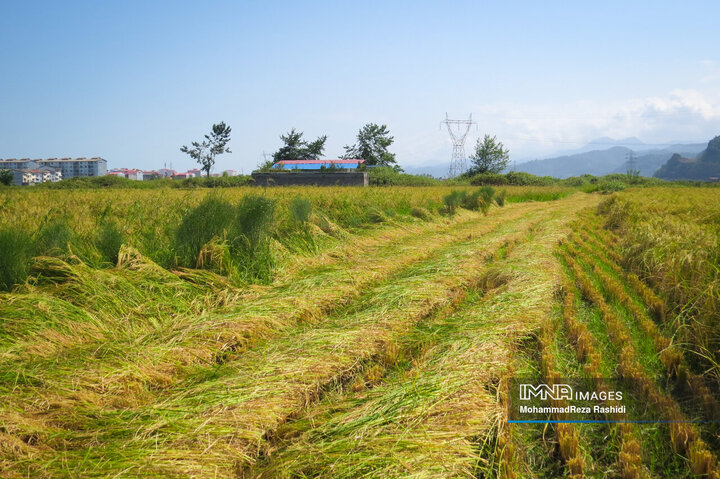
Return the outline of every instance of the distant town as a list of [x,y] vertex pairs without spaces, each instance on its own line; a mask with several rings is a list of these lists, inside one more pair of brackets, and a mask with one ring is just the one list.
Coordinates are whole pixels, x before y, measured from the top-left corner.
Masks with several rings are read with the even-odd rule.
[[[30,185],[47,182],[56,182],[66,179],[77,177],[113,176],[126,178],[131,180],[144,181],[160,178],[184,179],[194,177],[201,177],[201,169],[192,169],[182,172],[177,171],[171,168],[163,168],[155,170],[147,170],[123,168],[107,170],[107,161],[101,157],[80,158],[16,159],[0,159],[0,170],[9,170],[13,175],[13,185]],[[221,172],[212,173],[211,176],[237,176],[236,170],[225,170]]]

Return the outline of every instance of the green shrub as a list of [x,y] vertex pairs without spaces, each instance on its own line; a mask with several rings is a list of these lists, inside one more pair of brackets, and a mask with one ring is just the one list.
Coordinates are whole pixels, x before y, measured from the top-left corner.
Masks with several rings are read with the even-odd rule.
[[447,215],[455,215],[457,208],[462,206],[464,199],[465,201],[466,192],[461,190],[452,190],[448,195],[443,196],[443,203],[444,205],[440,212]]
[[476,211],[480,209],[481,198],[481,194],[480,190],[476,190],[475,192],[469,193],[464,192],[464,195],[462,199],[462,204],[461,206],[465,209],[472,211]]
[[391,167],[376,167],[368,170],[370,185],[377,186],[429,186],[442,184],[440,180],[428,176],[420,175],[413,175],[399,172]]
[[523,172],[510,172],[505,174],[491,173],[484,173],[475,175],[470,177],[470,185],[491,185],[498,186],[502,185],[525,186],[549,186],[558,184],[560,180],[547,176],[541,177]]
[[14,285],[25,281],[28,275],[30,260],[32,256],[32,248],[31,237],[23,231],[8,227],[0,230],[0,290],[9,291]]
[[0,185],[2,185],[9,186],[13,184],[14,179],[14,175],[12,171],[8,169],[1,169],[0,172]]
[[495,194],[495,190],[490,186],[482,186],[478,191],[480,199],[479,206],[481,211],[485,214],[487,214],[490,207],[491,207]]
[[495,201],[498,206],[500,207],[504,207],[507,194],[507,190],[501,190],[495,197]]
[[599,185],[599,190],[603,193],[609,193],[621,191],[625,189],[627,185],[621,181],[617,180],[610,180]]

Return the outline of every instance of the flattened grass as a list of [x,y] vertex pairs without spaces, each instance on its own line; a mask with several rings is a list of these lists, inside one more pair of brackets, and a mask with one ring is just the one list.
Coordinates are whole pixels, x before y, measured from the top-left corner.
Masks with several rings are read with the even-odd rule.
[[496,392],[497,382],[506,372],[517,344],[539,328],[539,318],[549,310],[554,290],[559,280],[559,269],[552,255],[553,245],[566,222],[565,212],[555,212],[555,218],[538,224],[538,232],[519,241],[506,259],[494,262],[486,277],[484,293],[469,295],[456,313],[418,326],[408,337],[404,350],[414,352],[403,367],[391,372],[379,385],[354,393],[345,389],[330,395],[282,432],[277,442],[278,450],[251,472],[262,477],[406,477],[472,477],[481,471],[494,476],[501,461],[481,456],[481,444],[494,443],[492,436],[505,415]]
[[[224,475],[233,469],[232,456],[240,463],[247,463],[264,443],[266,434],[313,400],[325,388],[347,377],[356,375],[415,323],[452,301],[452,292],[467,287],[481,272],[486,256],[477,254],[481,245],[500,247],[504,236],[518,226],[512,223],[503,223],[499,230],[486,229],[487,235],[471,236],[460,242],[455,242],[433,253],[431,259],[411,267],[390,282],[377,287],[345,311],[326,320],[322,325],[300,326],[281,337],[267,342],[216,368],[198,368],[186,386],[176,385],[173,393],[151,405],[134,410],[105,411],[90,407],[84,412],[78,409],[68,410],[62,421],[69,425],[82,424],[82,431],[73,426],[64,433],[55,436],[74,443],[79,450],[65,452],[63,462],[72,465],[77,473],[119,471],[129,466],[134,471],[174,474],[212,473],[218,466]],[[85,450],[90,443],[103,445]],[[124,451],[124,458],[117,457],[116,451]],[[138,437],[134,431],[145,431]]]

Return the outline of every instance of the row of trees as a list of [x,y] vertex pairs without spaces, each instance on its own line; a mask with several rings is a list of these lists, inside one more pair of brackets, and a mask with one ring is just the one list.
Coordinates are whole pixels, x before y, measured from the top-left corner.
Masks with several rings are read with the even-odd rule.
[[[359,130],[356,139],[356,143],[344,147],[345,152],[340,158],[347,159],[364,159],[367,166],[391,167],[397,171],[401,171],[394,154],[389,152],[389,147],[394,143],[394,137],[390,136],[387,126],[368,123]],[[298,132],[293,128],[289,133],[279,136],[284,145],[272,155],[272,161],[268,161],[262,168],[267,168],[279,161],[316,160],[323,156],[327,136],[322,136],[313,141],[303,140],[303,132]]]
[[[346,159],[364,159],[367,166],[391,167],[397,171],[402,171],[396,160],[395,154],[388,151],[394,141],[394,137],[390,136],[387,126],[368,123],[359,130],[355,144],[344,146],[345,151],[341,158]],[[485,135],[482,140],[478,139],[474,151],[470,156],[471,166],[466,175],[471,176],[483,173],[499,173],[508,167],[509,159],[509,151],[495,136]],[[311,142],[302,139],[303,133],[292,129],[289,133],[280,137],[284,145],[272,155],[272,160],[262,166],[267,168],[276,162],[286,160],[315,160],[320,158],[323,153],[327,136],[322,136]]]
[[[394,137],[390,135],[387,126],[368,123],[359,130],[354,144],[344,146],[345,151],[341,158],[346,159],[364,159],[367,166],[390,167],[397,171],[402,171],[396,160],[395,154],[390,152],[389,147],[394,143]],[[264,169],[279,161],[306,160],[317,160],[323,156],[327,135],[321,136],[313,141],[308,141],[303,138],[303,133],[294,129],[280,137],[284,145],[272,155],[272,159],[260,167]],[[209,178],[216,155],[231,152],[227,145],[230,140],[231,128],[223,122],[212,125],[212,132],[201,141],[191,143],[191,147],[183,146],[181,150],[199,163]],[[509,150],[494,136],[485,135],[482,140],[478,139],[473,153],[470,157],[471,167],[466,174],[470,176],[482,173],[499,173],[507,167],[509,160]]]

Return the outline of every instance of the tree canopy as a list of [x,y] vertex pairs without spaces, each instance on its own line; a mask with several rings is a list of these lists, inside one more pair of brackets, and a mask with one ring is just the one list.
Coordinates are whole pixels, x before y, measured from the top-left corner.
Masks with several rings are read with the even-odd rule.
[[12,185],[14,178],[13,172],[11,170],[7,169],[3,169],[1,170],[0,171],[0,184],[5,185]]
[[387,150],[394,141],[394,137],[389,135],[389,131],[386,125],[379,125],[372,123],[368,123],[359,130],[356,144],[345,146],[345,152],[341,157],[347,159],[364,159],[367,166],[391,167],[398,171],[401,170],[395,159],[395,155]]
[[231,128],[223,122],[217,124],[213,124],[210,135],[204,135],[205,139],[201,142],[192,142],[192,148],[183,145],[180,150],[181,151],[188,154],[200,164],[202,170],[206,172],[207,177],[210,177],[210,171],[215,163],[215,157],[220,154],[231,152],[227,145],[230,139]]
[[482,140],[478,139],[475,147],[475,151],[470,155],[471,165],[468,174],[472,175],[484,173],[499,173],[506,168],[509,162],[509,150],[504,148],[503,143],[497,140],[496,136],[491,136],[486,134]]
[[279,150],[272,155],[274,162],[282,161],[303,160],[318,160],[323,154],[324,149],[327,136],[318,137],[315,141],[309,142],[303,139],[303,132],[298,132],[293,128],[288,134],[279,136],[284,144]]

